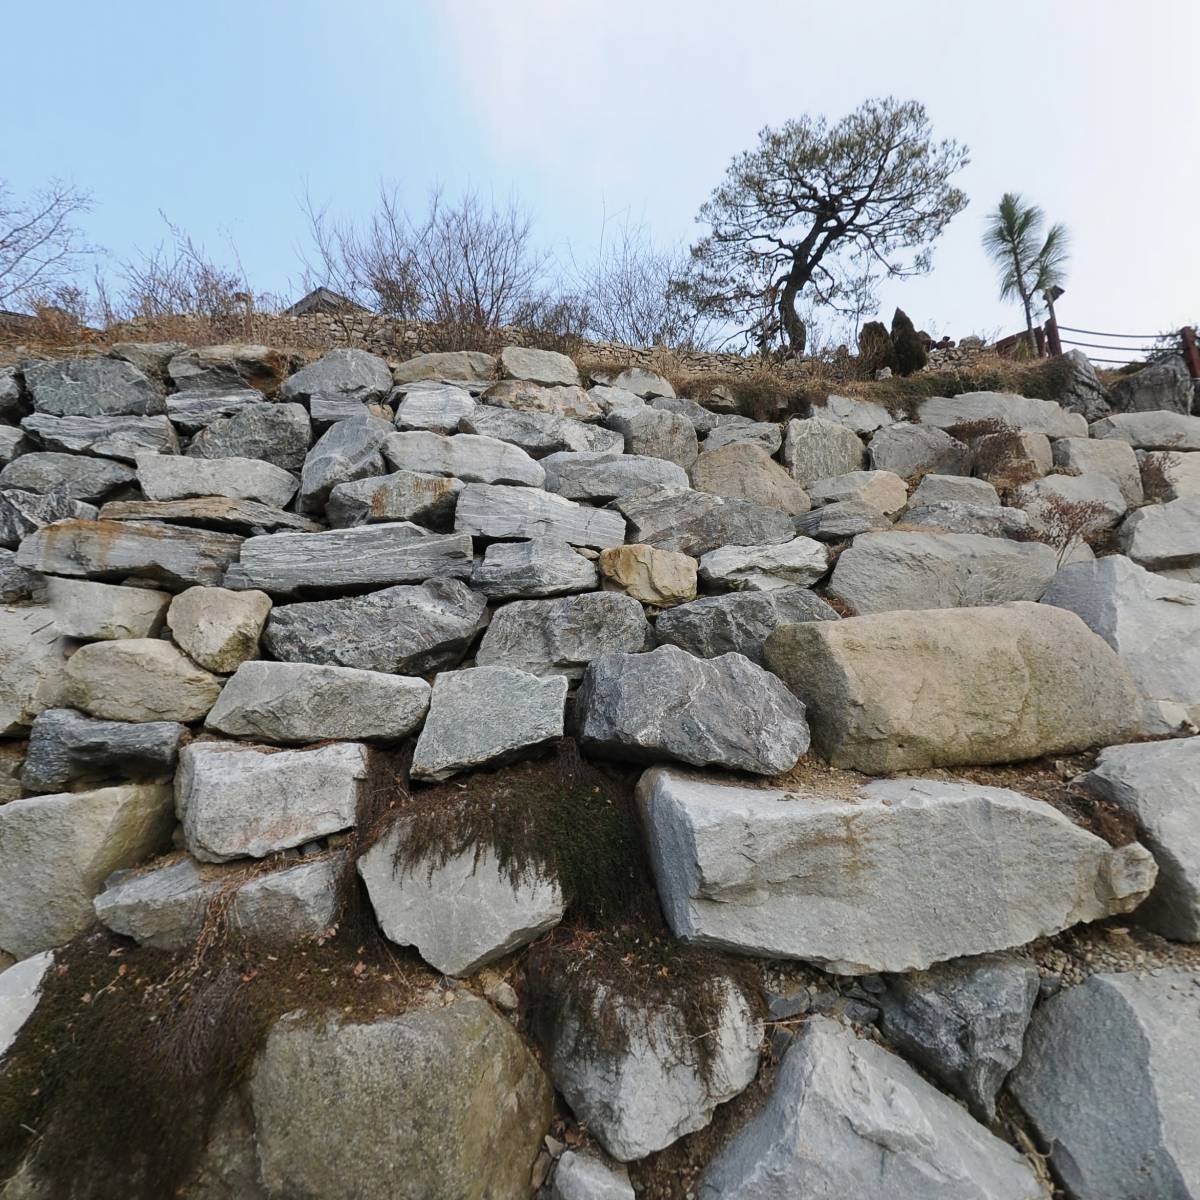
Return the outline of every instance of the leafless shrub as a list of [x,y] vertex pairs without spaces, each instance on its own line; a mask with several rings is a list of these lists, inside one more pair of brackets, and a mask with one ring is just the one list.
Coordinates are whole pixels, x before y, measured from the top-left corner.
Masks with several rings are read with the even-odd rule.
[[1033,519],[1047,542],[1058,548],[1058,566],[1062,565],[1070,551],[1107,527],[1112,515],[1107,506],[1100,501],[1072,500],[1057,494],[1050,493],[1038,498]]
[[1176,485],[1171,476],[1171,471],[1182,465],[1182,459],[1177,455],[1168,451],[1152,451],[1140,456],[1140,471],[1144,494],[1148,500],[1167,501],[1175,498]]
[[77,220],[93,206],[90,194],[60,181],[54,181],[25,201],[17,200],[6,183],[0,179],[0,307],[34,311],[38,308],[56,307],[65,308],[78,300],[73,296],[75,276],[85,258],[95,252],[76,225]]

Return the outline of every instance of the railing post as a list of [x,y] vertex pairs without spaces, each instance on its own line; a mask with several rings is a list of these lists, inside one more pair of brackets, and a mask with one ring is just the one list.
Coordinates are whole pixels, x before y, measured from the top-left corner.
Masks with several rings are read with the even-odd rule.
[[1047,353],[1046,342],[1047,341],[1044,329],[1040,327],[1035,327],[1034,334],[1036,345],[1037,357],[1045,357]]
[[1044,326],[1045,335],[1050,355],[1057,357],[1063,354],[1056,318],[1052,312]]
[[1191,376],[1195,380],[1200,379],[1200,350],[1197,346],[1195,329],[1188,327],[1183,327],[1180,331],[1183,355]]

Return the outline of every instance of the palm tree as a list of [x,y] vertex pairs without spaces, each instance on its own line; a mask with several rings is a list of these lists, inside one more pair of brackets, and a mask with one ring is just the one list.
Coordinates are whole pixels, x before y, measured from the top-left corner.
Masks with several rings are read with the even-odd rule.
[[1035,204],[1026,204],[1020,194],[1006,193],[990,217],[983,236],[983,245],[1000,270],[1000,294],[1002,301],[1019,297],[1024,307],[1030,348],[1034,350],[1033,317],[1034,297],[1063,282],[1068,254],[1068,233],[1062,224],[1053,224],[1043,237],[1046,221],[1044,211]]

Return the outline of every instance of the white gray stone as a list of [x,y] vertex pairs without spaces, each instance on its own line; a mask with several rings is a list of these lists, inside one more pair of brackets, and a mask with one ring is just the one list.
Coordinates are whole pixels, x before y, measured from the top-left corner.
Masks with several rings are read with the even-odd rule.
[[260,534],[273,531],[315,532],[324,528],[320,523],[303,516],[249,500],[237,500],[220,497],[196,497],[187,499],[168,501],[110,501],[100,509],[99,519],[104,521],[171,522],[230,531],[242,534]]
[[1119,440],[1080,437],[1057,439],[1052,446],[1054,464],[1063,474],[1074,475],[1098,474],[1108,476],[1117,484],[1128,507],[1136,507],[1145,500],[1137,455],[1131,446]]
[[1189,416],[1174,412],[1118,413],[1095,422],[1088,428],[1092,438],[1116,439],[1126,442],[1136,449],[1191,451],[1200,450],[1200,416]]
[[511,379],[504,379],[486,389],[480,398],[483,404],[518,412],[551,414],[557,417],[586,421],[597,421],[603,414],[603,406],[580,386],[545,386],[533,382]]
[[236,415],[248,406],[266,404],[263,395],[256,390],[244,388],[209,392],[182,392],[166,397],[166,414],[175,428],[185,433],[193,434],[220,420]]
[[592,508],[537,489],[500,485],[468,484],[459,495],[455,518],[455,530],[460,533],[500,540],[527,539],[549,537],[563,540],[571,544],[599,549],[623,544],[625,540],[625,521],[619,512]]
[[901,521],[905,533],[912,530],[959,534],[974,534],[1017,541],[1029,539],[1030,519],[1023,510],[1009,506],[993,505],[989,506],[954,502],[944,502],[917,506],[909,505]]
[[457,431],[462,420],[471,417],[476,408],[476,402],[467,390],[450,384],[436,383],[430,385],[409,385],[403,389],[403,398],[397,408],[394,423],[399,430],[426,430],[449,435]]
[[29,451],[33,448],[31,444],[24,436],[21,428],[5,425],[0,425],[0,466],[5,466],[18,456]]
[[651,399],[657,397],[673,397],[675,393],[673,386],[662,376],[643,367],[631,366],[619,371],[592,372],[591,379],[598,384],[628,391],[642,399]]
[[1129,515],[1119,529],[1118,538],[1121,548],[1131,559],[1150,570],[1156,571],[1200,565],[1200,496],[1188,496],[1159,505],[1149,505]]
[[540,461],[545,473],[545,486],[547,490],[573,500],[600,504],[647,489],[688,487],[688,474],[683,468],[662,458],[634,454],[614,453],[565,453],[552,453]]
[[193,587],[175,596],[171,601],[166,620],[174,641],[199,666],[219,674],[231,675],[245,660],[257,657],[259,638],[272,606],[269,596],[259,591],[233,591],[222,588]]
[[253,500],[277,508],[285,507],[296,493],[298,481],[292,474],[263,460],[237,457],[205,459],[159,454],[139,454],[136,459],[139,486],[147,500],[162,501],[205,496],[221,496],[233,499]]
[[65,636],[86,641],[125,638],[148,638],[157,636],[162,627],[172,598],[170,593],[144,588],[124,587],[85,580],[56,577],[47,577],[46,594],[58,631]]
[[232,415],[211,420],[196,434],[186,451],[187,456],[211,459],[242,457],[262,459],[292,473],[301,473],[312,442],[312,428],[309,414],[301,405],[289,403],[251,403],[239,407]]
[[964,393],[951,397],[931,397],[918,404],[918,422],[944,429],[981,421],[995,421],[1023,432],[1040,433],[1052,438],[1087,436],[1087,423],[1082,415],[1064,410],[1057,402],[1024,397],[1019,395],[984,391]]
[[164,416],[57,417],[37,412],[21,421],[22,429],[48,450],[93,454],[132,462],[138,454],[148,452],[172,455],[179,453],[179,442],[170,421]]
[[94,357],[89,358],[56,360],[26,364],[22,370],[35,412],[57,416],[152,415],[164,412],[163,392],[149,378],[130,364],[112,358]]
[[354,348],[337,348],[327,352],[319,359],[288,377],[279,388],[280,400],[308,404],[315,418],[319,404],[351,402],[366,404],[378,402],[388,395],[393,385],[392,375],[385,360],[376,355]]
[[861,501],[844,501],[818,507],[796,518],[795,529],[799,534],[829,542],[843,542],[863,533],[884,531],[892,529],[892,520],[877,508]]
[[493,600],[542,598],[598,589],[599,576],[596,564],[573,549],[566,541],[548,536],[521,542],[497,542],[487,547],[482,559],[476,560],[470,586]]
[[[1031,529],[1053,539],[1057,545],[1069,544],[1103,532],[1117,525],[1129,509],[1121,487],[1110,475],[1092,472],[1080,475],[1052,474],[1019,487],[1011,494],[1010,503],[1024,510],[1029,519]],[[1064,526],[1063,507],[1067,509]]]
[[519,411],[480,405],[471,416],[462,418],[460,426],[463,432],[493,437],[519,447],[536,460],[557,452],[622,453],[625,439],[618,432],[549,412]]
[[823,419],[843,425],[860,435],[867,435],[894,423],[896,419],[886,407],[875,402],[829,393],[820,414]]
[[[37,1008],[43,982],[53,965],[54,955],[52,950],[46,950],[23,959],[5,970],[0,970],[0,1060],[14,1042],[21,1028]],[[634,1196],[631,1189],[628,1196]]]
[[398,385],[419,381],[463,381],[486,380],[494,377],[497,361],[494,356],[479,351],[452,351],[420,354],[401,363],[392,370],[393,381]]
[[818,480],[861,470],[864,464],[865,450],[859,436],[844,425],[817,416],[805,419],[793,419],[787,423],[781,457],[783,464],[795,480],[803,486]]
[[322,510],[332,488],[338,484],[384,474],[385,468],[382,447],[391,433],[391,425],[380,417],[365,416],[336,421],[308,451],[301,470],[299,507],[304,511],[317,512]]
[[498,357],[502,377],[533,382],[544,385],[577,385],[581,382],[579,372],[572,360],[565,355],[556,352],[509,345],[503,349]]
[[558,1159],[551,1182],[550,1200],[637,1200],[625,1167],[607,1162],[594,1153],[568,1150]]
[[775,422],[732,421],[727,419],[711,431],[704,439],[702,450],[707,453],[721,448],[726,445],[744,443],[761,446],[769,455],[773,455],[779,451],[782,440],[782,427]]
[[93,520],[98,511],[94,506],[75,500],[55,491],[45,494],[13,488],[0,490],[0,546],[16,549],[28,535],[46,526],[62,520]]
[[17,565],[15,552],[10,549],[0,549],[0,604],[10,604],[30,601],[43,602],[46,598],[46,582],[45,577]]
[[130,467],[110,459],[54,452],[32,452],[16,458],[0,471],[0,488],[15,489],[42,494],[53,492],[61,498],[79,501],[98,501],[116,489],[134,482],[136,475]]
[[59,701],[66,646],[57,628],[52,608],[41,604],[0,606],[0,737],[12,736],[30,724],[43,709],[55,706]]
[[[1144,490],[1145,499],[1165,502],[1186,497],[1200,497],[1200,453],[1180,453],[1168,451],[1143,451],[1136,454],[1140,477],[1139,487]],[[1124,445],[1113,441],[1093,443],[1097,445]]]
[[392,433],[383,442],[384,457],[393,469],[453,476],[466,482],[542,487],[546,479],[544,469],[519,447],[492,437],[470,434],[457,434],[447,437],[427,430]]
[[808,484],[808,494],[814,506],[832,503],[857,502],[868,504],[886,514],[895,513],[904,507],[908,498],[908,489],[903,479],[898,475],[886,470],[851,472]]
[[1119,413],[1157,411],[1170,411],[1186,414],[1191,414],[1195,392],[1192,377],[1181,353],[1152,364],[1132,374],[1124,375],[1115,382],[1109,392],[1109,402],[1113,410]]
[[[743,426],[753,424],[750,418],[738,416],[726,416],[708,409],[695,400],[670,396],[658,396],[649,401],[652,408],[675,413],[684,416],[691,422],[699,437],[704,437],[723,424]],[[640,397],[624,391],[617,391],[615,398],[617,407],[642,408],[646,402]],[[628,402],[627,397],[632,399],[632,405]]]
[[636,494],[618,499],[612,506],[628,520],[628,540],[632,543],[649,545],[698,557],[719,547],[769,545],[791,541],[795,536],[792,517],[781,510],[739,499],[730,499],[700,490],[677,488]]
[[966,475],[971,469],[971,453],[967,445],[935,426],[903,423],[890,425],[878,431],[870,440],[867,447],[871,467],[875,470],[889,471],[907,481],[931,474]]
[[626,453],[654,457],[673,462],[686,470],[692,466],[698,456],[698,444],[694,425],[685,417],[676,413],[647,407],[639,409],[620,409],[611,411],[605,418],[605,425],[623,435]]
[[764,446],[751,442],[734,442],[715,449],[707,449],[697,459],[690,471],[693,488],[730,499],[747,501],[769,509],[778,509],[789,515],[806,513],[811,506],[809,495],[769,453]]
[[452,523],[458,495],[464,485],[459,479],[401,469],[390,474],[338,484],[331,490],[326,506],[326,518],[331,526],[338,528],[397,521],[412,522],[438,530],[447,529]]
[[726,546],[704,553],[700,559],[699,576],[709,586],[721,591],[732,590],[767,591],[803,586],[819,580],[828,570],[829,552],[823,544],[807,537],[798,537],[788,542],[767,546]]
[[985,480],[953,475],[932,474],[924,476],[909,498],[910,507],[944,503],[959,503],[988,506],[999,506],[1000,500],[996,488]]

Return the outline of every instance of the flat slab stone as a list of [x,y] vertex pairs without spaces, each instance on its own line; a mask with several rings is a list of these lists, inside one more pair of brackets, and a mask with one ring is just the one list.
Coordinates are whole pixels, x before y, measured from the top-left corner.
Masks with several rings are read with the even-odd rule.
[[463,433],[447,436],[427,431],[391,433],[382,444],[386,461],[395,469],[449,475],[467,482],[519,485],[541,488],[545,482],[545,470],[519,447],[496,438]]
[[234,500],[221,497],[198,497],[190,499],[169,501],[116,501],[105,504],[100,511],[100,520],[109,521],[165,522],[246,533],[280,530],[292,532],[310,532],[320,530],[322,526],[308,518],[250,500]]
[[58,416],[36,413],[21,421],[22,429],[48,450],[91,454],[133,462],[137,455],[148,451],[165,455],[176,455],[179,449],[178,439],[170,421],[164,416],[104,416],[100,417],[72,416]]
[[1159,505],[1149,505],[1134,512],[1123,522],[1118,532],[1118,540],[1123,552],[1140,565],[1154,571],[1189,567],[1200,564],[1200,496],[1189,496]]
[[776,423],[732,420],[726,419],[709,432],[702,445],[703,452],[708,453],[732,444],[750,444],[758,446],[770,456],[776,454],[780,449],[782,442],[782,427]]
[[222,496],[230,499],[251,500],[276,508],[284,508],[296,493],[298,482],[291,473],[262,460],[245,458],[202,459],[160,454],[142,454],[137,457],[138,482],[147,501],[166,501],[198,497]]
[[933,474],[964,475],[970,472],[972,456],[968,446],[940,429],[927,424],[891,424],[875,433],[868,444],[868,454],[872,469],[890,471],[905,481]]
[[0,488],[15,489],[42,494],[54,492],[61,497],[78,501],[97,501],[118,488],[133,483],[136,477],[131,468],[114,460],[54,452],[32,452],[16,458],[0,471]]
[[700,578],[714,590],[768,591],[805,585],[819,580],[828,570],[829,553],[825,546],[811,538],[800,537],[777,545],[763,546],[726,546],[707,552],[700,558]]
[[879,780],[858,788],[759,788],[665,768],[654,768],[639,781],[638,798],[664,911],[674,933],[687,941],[740,953],[810,961],[839,974],[921,970],[946,959],[1010,948],[1071,926],[1135,909],[1153,885],[1155,870],[1150,854],[1136,842],[1116,850],[1045,803],[1006,789],[931,779]]
[[229,416],[212,420],[196,434],[186,452],[187,456],[211,459],[242,457],[262,459],[292,473],[300,473],[313,440],[309,413],[300,404],[278,403],[256,403],[245,405]]
[[908,499],[908,489],[902,477],[888,470],[874,470],[853,472],[813,482],[809,485],[808,493],[814,506],[830,503],[859,502],[868,504],[886,514],[895,513],[904,507]]
[[265,403],[264,397],[256,389],[239,389],[174,393],[166,399],[166,414],[176,428],[185,433],[193,434],[224,418],[234,416],[250,405]]
[[93,357],[50,361],[25,365],[23,373],[35,412],[57,416],[152,415],[165,411],[162,390],[144,374],[129,363],[105,357]]
[[918,422],[944,429],[981,421],[995,421],[1023,432],[1040,433],[1050,437],[1087,437],[1087,423],[1082,415],[1064,410],[1057,402],[1030,398],[1014,394],[982,391],[964,393],[951,397],[931,397],[918,403]]
[[0,605],[0,737],[18,735],[44,709],[59,704],[63,666],[67,647],[57,628],[52,609],[41,603],[25,605]]
[[1155,411],[1151,412],[1117,413],[1092,423],[1088,430],[1092,438],[1121,440],[1139,450],[1164,450],[1193,451],[1200,450],[1200,416],[1191,416],[1173,412]]
[[954,475],[930,474],[923,477],[909,498],[909,508],[945,503],[964,504],[997,507],[1001,502],[995,486],[985,480]]
[[676,394],[670,382],[661,375],[642,367],[631,366],[618,371],[594,371],[591,375],[592,380],[598,384],[628,391],[637,396],[644,399],[659,397],[672,397]]
[[540,460],[545,470],[545,489],[570,499],[600,504],[649,488],[688,487],[688,474],[683,468],[662,458],[618,452],[612,453],[554,453]]
[[603,414],[603,407],[590,393],[575,385],[546,386],[526,380],[504,379],[486,389],[481,398],[483,404],[507,409],[518,412],[539,412],[582,421],[595,421]]
[[1031,522],[1026,513],[1020,509],[1007,506],[990,506],[953,502],[943,502],[910,507],[903,513],[902,522],[905,532],[924,531],[935,533],[972,534],[1018,541],[1029,538]]
[[458,479],[409,470],[399,470],[390,474],[338,484],[331,491],[326,506],[326,517],[332,527],[338,528],[397,521],[410,521],[432,528],[447,529],[452,523],[458,495],[464,485]]
[[798,534],[829,542],[843,542],[863,533],[884,531],[892,529],[892,520],[876,507],[858,500],[834,502],[817,508],[796,518],[795,527]]
[[436,383],[430,386],[408,386],[403,392],[403,398],[397,408],[394,422],[397,428],[404,430],[427,430],[448,435],[457,431],[462,420],[471,416],[476,408],[476,401],[465,389],[446,384]]
[[468,484],[459,495],[454,528],[460,533],[502,540],[550,537],[561,539],[571,544],[599,549],[622,544],[625,540],[625,522],[620,513],[575,503],[562,497],[533,489],[500,485]]
[[791,517],[782,511],[738,499],[729,499],[702,491],[680,488],[639,494],[618,499],[613,505],[628,520],[628,537],[631,542],[684,553],[696,557],[723,546],[777,544],[792,540],[795,535]]
[[463,432],[489,436],[514,444],[536,459],[558,452],[622,453],[625,441],[620,433],[553,413],[516,411],[479,404],[472,414],[463,418],[459,426]]
[[547,385],[579,385],[580,375],[573,361],[566,355],[550,351],[514,346],[507,346],[499,354],[500,373],[505,377]]
[[250,386],[267,393],[274,391],[286,376],[289,368],[288,355],[274,348],[249,342],[188,348],[168,360],[167,372],[179,391]]
[[572,548],[567,542],[557,538],[541,537],[522,542],[498,542],[488,546],[482,559],[477,560],[471,579],[471,587],[492,599],[539,598],[598,589],[599,579],[596,564]]
[[11,488],[0,490],[0,546],[16,550],[27,536],[41,528],[63,520],[93,520],[98,513],[95,507],[54,491],[46,494]]
[[497,362],[494,356],[479,351],[454,351],[419,354],[399,364],[392,369],[393,382],[397,385],[424,380],[468,381],[494,378]]

